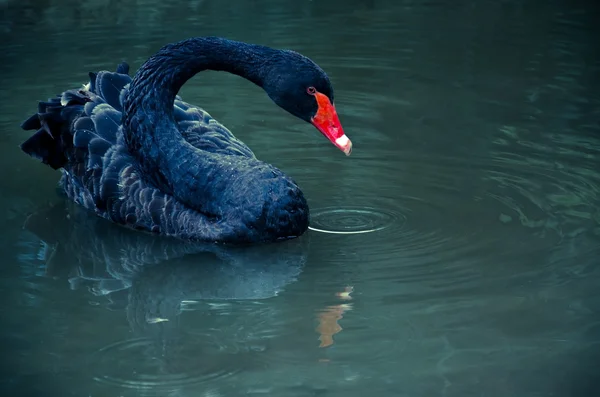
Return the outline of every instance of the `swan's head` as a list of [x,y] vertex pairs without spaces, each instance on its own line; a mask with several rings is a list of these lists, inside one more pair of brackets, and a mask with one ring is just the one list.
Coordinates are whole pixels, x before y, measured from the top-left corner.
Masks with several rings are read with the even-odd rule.
[[279,52],[269,60],[267,67],[268,71],[262,85],[269,96],[278,106],[301,119],[312,124],[337,147],[347,155],[351,155],[352,143],[344,132],[334,105],[334,98],[332,85],[326,73],[310,59],[296,52],[286,50]]

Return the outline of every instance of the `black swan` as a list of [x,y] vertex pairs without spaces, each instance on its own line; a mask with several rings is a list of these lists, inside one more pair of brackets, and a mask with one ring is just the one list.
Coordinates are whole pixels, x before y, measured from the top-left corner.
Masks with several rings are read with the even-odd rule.
[[144,63],[132,79],[128,76],[129,66],[122,62],[115,72],[102,71],[90,74],[90,82],[79,89],[69,90],[38,105],[38,112],[25,121],[21,128],[38,131],[20,146],[25,153],[62,172],[61,186],[68,198],[108,220],[137,229],[184,239],[228,243],[268,242],[298,237],[308,229],[309,207],[303,194],[295,181],[273,166],[258,160],[250,149],[204,110],[184,102],[177,94],[184,83],[200,71],[207,70],[225,71],[244,77],[262,88],[276,104],[298,118],[311,123],[337,147],[349,156],[353,145],[344,133],[334,106],[333,90],[327,74],[310,59],[296,52],[214,37],[197,37],[166,45]]

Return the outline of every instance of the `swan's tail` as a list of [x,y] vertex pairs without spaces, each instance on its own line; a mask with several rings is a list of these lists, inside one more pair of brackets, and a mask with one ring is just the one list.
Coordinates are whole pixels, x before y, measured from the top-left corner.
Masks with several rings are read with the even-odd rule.
[[[84,121],[90,121],[89,116],[97,105],[107,104],[119,112],[120,117],[122,88],[131,80],[127,74],[130,68],[125,62],[117,67],[116,73],[104,72],[90,73],[90,82],[80,89],[69,90],[46,101],[39,102],[37,112],[22,123],[21,128],[25,130],[37,130],[32,136],[20,145],[21,149],[26,153],[55,169],[62,168],[76,157],[74,149],[77,145],[77,138],[78,132],[82,139],[85,134],[78,131],[88,131],[102,138],[110,138],[103,136],[102,128],[85,128]],[[90,142],[89,137],[86,142],[86,146]],[[85,149],[92,151],[91,147]]]
[[72,134],[69,127],[80,114],[83,110],[83,103],[73,106],[63,106],[61,103],[61,95],[56,98],[51,98],[47,101],[38,102],[38,112],[22,123],[21,127],[25,130],[37,130],[35,134],[25,141],[20,146],[23,151],[31,156],[40,160],[55,169],[62,168],[67,162],[67,158],[66,154],[72,146]]

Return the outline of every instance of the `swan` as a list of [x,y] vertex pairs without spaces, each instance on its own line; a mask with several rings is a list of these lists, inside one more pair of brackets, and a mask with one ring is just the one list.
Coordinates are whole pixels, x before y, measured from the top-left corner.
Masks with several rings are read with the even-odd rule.
[[268,242],[299,237],[308,229],[310,208],[297,182],[274,166],[259,160],[247,146],[203,109],[185,102],[177,93],[185,82],[203,70],[225,71],[245,78],[264,89],[273,102],[294,116],[312,124],[340,150],[349,156],[353,145],[343,130],[335,107],[332,85],[326,73],[312,60],[294,51],[278,49],[217,37],[192,37],[163,47],[142,65],[132,79],[126,62],[119,64],[115,71],[90,72],[90,81],[81,88],[68,90],[47,101],[38,102],[38,112],[20,124],[24,130],[37,131],[19,146],[25,153],[62,173],[59,185],[69,199],[109,221],[138,230],[184,239],[220,243],[247,243]]

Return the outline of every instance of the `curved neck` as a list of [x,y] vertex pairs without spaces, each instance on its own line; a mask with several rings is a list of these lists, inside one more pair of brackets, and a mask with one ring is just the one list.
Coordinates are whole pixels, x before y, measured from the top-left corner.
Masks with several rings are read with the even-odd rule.
[[265,62],[276,50],[263,46],[234,41],[216,37],[198,37],[166,45],[144,63],[137,72],[130,86],[128,102],[132,103],[151,102],[167,106],[154,110],[154,112],[163,110],[170,114],[175,97],[182,86],[196,74],[204,70],[224,71],[238,75],[245,78],[262,87]]
[[212,157],[204,155],[184,139],[178,128],[173,115],[173,103],[178,92],[185,82],[198,73],[204,70],[226,71],[243,77],[262,87],[267,72],[265,67],[268,60],[277,50],[262,46],[243,43],[215,37],[202,37],[189,39],[165,46],[143,64],[134,77],[124,101],[123,130],[125,141],[131,154],[136,157],[145,175],[160,188],[191,207],[201,211],[207,208],[201,208],[207,200],[202,198],[200,193],[210,190],[211,181],[201,177],[203,172],[215,167],[210,161]]

